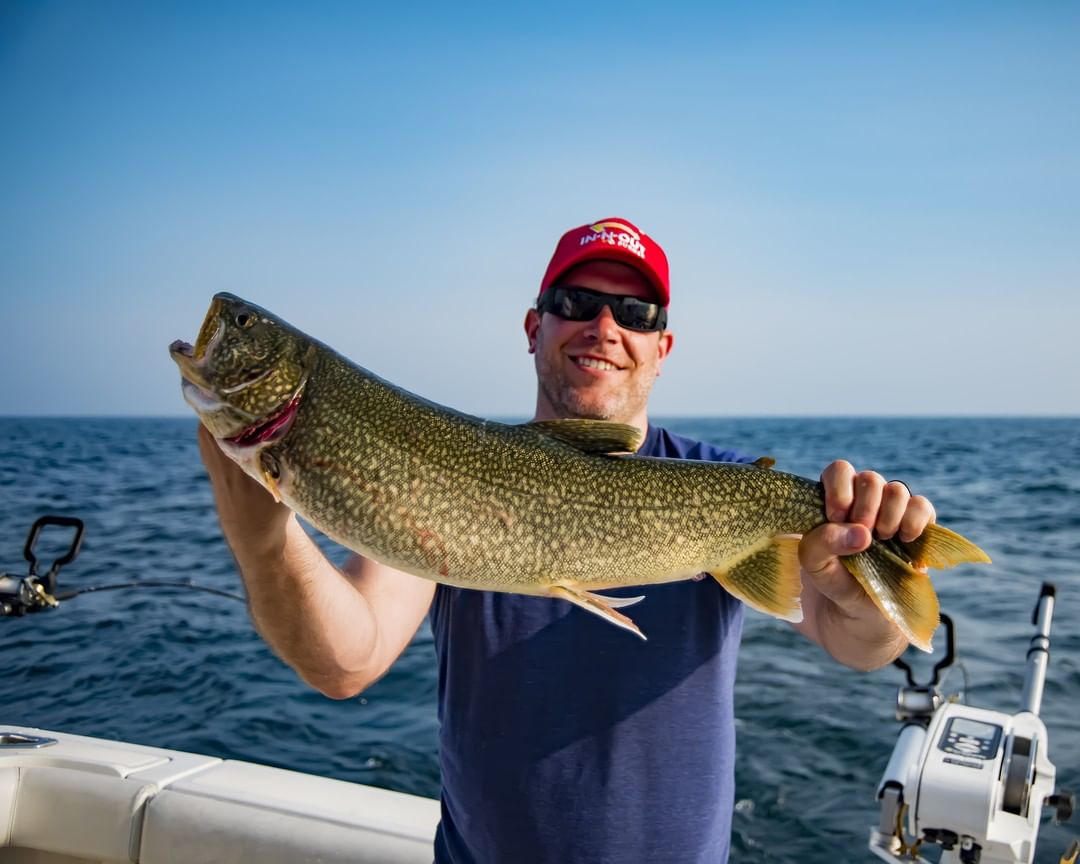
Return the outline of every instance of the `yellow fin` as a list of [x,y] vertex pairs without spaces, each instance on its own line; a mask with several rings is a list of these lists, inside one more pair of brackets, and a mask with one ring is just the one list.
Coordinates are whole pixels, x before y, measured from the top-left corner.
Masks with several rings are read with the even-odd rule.
[[272,496],[276,503],[282,503],[282,499],[278,485],[276,481],[280,476],[280,470],[277,461],[267,448],[259,452],[259,467],[265,488]]
[[990,557],[980,548],[959,534],[936,524],[929,524],[921,535],[911,542],[903,542],[899,544],[910,559],[914,567],[919,568],[927,567],[938,569],[948,568],[964,563],[991,563]]
[[639,448],[643,435],[637,427],[627,424],[585,419],[561,419],[529,422],[526,426],[570,445],[586,453],[602,455],[609,454],[634,453]]
[[547,590],[551,596],[567,600],[623,629],[630,631],[645,640],[645,636],[630,618],[615,610],[616,606],[620,607],[631,605],[640,601],[644,597],[609,597],[563,585],[556,585]]
[[738,558],[709,572],[728,592],[759,611],[792,622],[802,621],[801,598],[802,587],[801,570],[798,555],[799,535],[784,534],[768,538],[747,550]]
[[862,586],[880,611],[897,625],[911,643],[925,652],[932,651],[931,638],[940,621],[938,599],[930,578],[924,573],[917,570],[880,543],[875,542],[864,552],[839,559]]
[[624,608],[638,603],[645,599],[644,595],[630,597],[612,596],[595,593],[582,590],[581,594],[595,601],[599,601],[613,608]]
[[765,469],[770,469],[776,464],[776,460],[774,458],[767,456],[763,456],[750,463],[754,466]]

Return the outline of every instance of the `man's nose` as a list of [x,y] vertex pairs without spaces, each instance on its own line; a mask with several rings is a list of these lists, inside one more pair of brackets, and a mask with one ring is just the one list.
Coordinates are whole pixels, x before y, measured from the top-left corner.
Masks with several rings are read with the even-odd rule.
[[614,317],[612,310],[609,306],[604,305],[596,317],[589,322],[586,332],[590,334],[595,333],[598,339],[605,341],[618,338],[620,328]]

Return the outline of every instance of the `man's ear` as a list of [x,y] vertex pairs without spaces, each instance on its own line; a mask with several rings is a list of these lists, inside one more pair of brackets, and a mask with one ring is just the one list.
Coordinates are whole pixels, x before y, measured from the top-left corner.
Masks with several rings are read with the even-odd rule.
[[665,330],[659,335],[658,348],[658,352],[657,375],[659,375],[664,361],[671,351],[674,344],[674,334],[669,330]]
[[537,333],[540,325],[540,314],[535,308],[530,308],[526,314],[524,322],[524,328],[528,341],[528,353],[535,353]]

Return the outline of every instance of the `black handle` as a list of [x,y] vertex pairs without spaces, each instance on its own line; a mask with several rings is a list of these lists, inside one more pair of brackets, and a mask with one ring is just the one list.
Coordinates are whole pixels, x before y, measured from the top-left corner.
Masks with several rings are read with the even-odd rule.
[[33,551],[42,529],[50,525],[74,529],[74,535],[68,551],[53,562],[48,572],[43,579],[43,586],[50,595],[55,591],[56,574],[60,568],[74,560],[80,549],[84,531],[84,524],[82,520],[75,517],[47,515],[38,518],[33,524],[28,535],[24,549],[24,557],[30,564],[30,576],[39,576],[37,569],[38,559]]
[[1053,583],[1043,582],[1041,588],[1039,596],[1033,610],[1031,623],[1034,626],[1038,624],[1038,614],[1043,598],[1048,596],[1051,598],[1056,598],[1056,588]]
[[[940,672],[952,665],[955,659],[955,641],[953,620],[946,614],[940,613],[941,623],[945,626],[946,640],[946,656],[934,666],[931,680],[928,686],[935,687],[939,682]],[[892,664],[904,671],[908,685],[913,687],[918,686],[914,678],[913,672],[910,666],[900,658],[896,658]]]

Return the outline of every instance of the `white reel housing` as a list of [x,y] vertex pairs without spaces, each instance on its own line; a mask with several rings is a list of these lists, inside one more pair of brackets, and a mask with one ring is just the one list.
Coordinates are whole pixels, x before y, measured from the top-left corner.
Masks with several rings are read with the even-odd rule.
[[1045,799],[1053,793],[1056,771],[1048,756],[1048,737],[1043,721],[1027,711],[1013,715],[957,704],[946,704],[937,711],[928,729],[919,759],[913,763],[905,787],[905,798],[911,802],[907,812],[907,831],[912,837],[956,835],[955,845],[961,853],[976,844],[982,850],[978,858],[983,864],[1032,862]]
[[910,687],[900,689],[897,716],[904,724],[877,791],[882,811],[878,828],[871,831],[869,850],[886,861],[922,861],[920,847],[937,843],[943,850],[941,864],[1032,864],[1044,806],[1056,807],[1058,819],[1067,820],[1072,811],[1072,796],[1055,793],[1056,767],[1050,762],[1047,729],[1038,715],[1049,652],[1049,637],[1054,600],[1054,586],[1044,583],[1033,617],[1037,630],[1027,654],[1025,684],[1020,711],[1013,715],[952,702],[941,704],[937,673],[952,662],[952,623],[946,620],[949,640],[948,657],[935,668],[931,687],[916,687],[907,666]]

